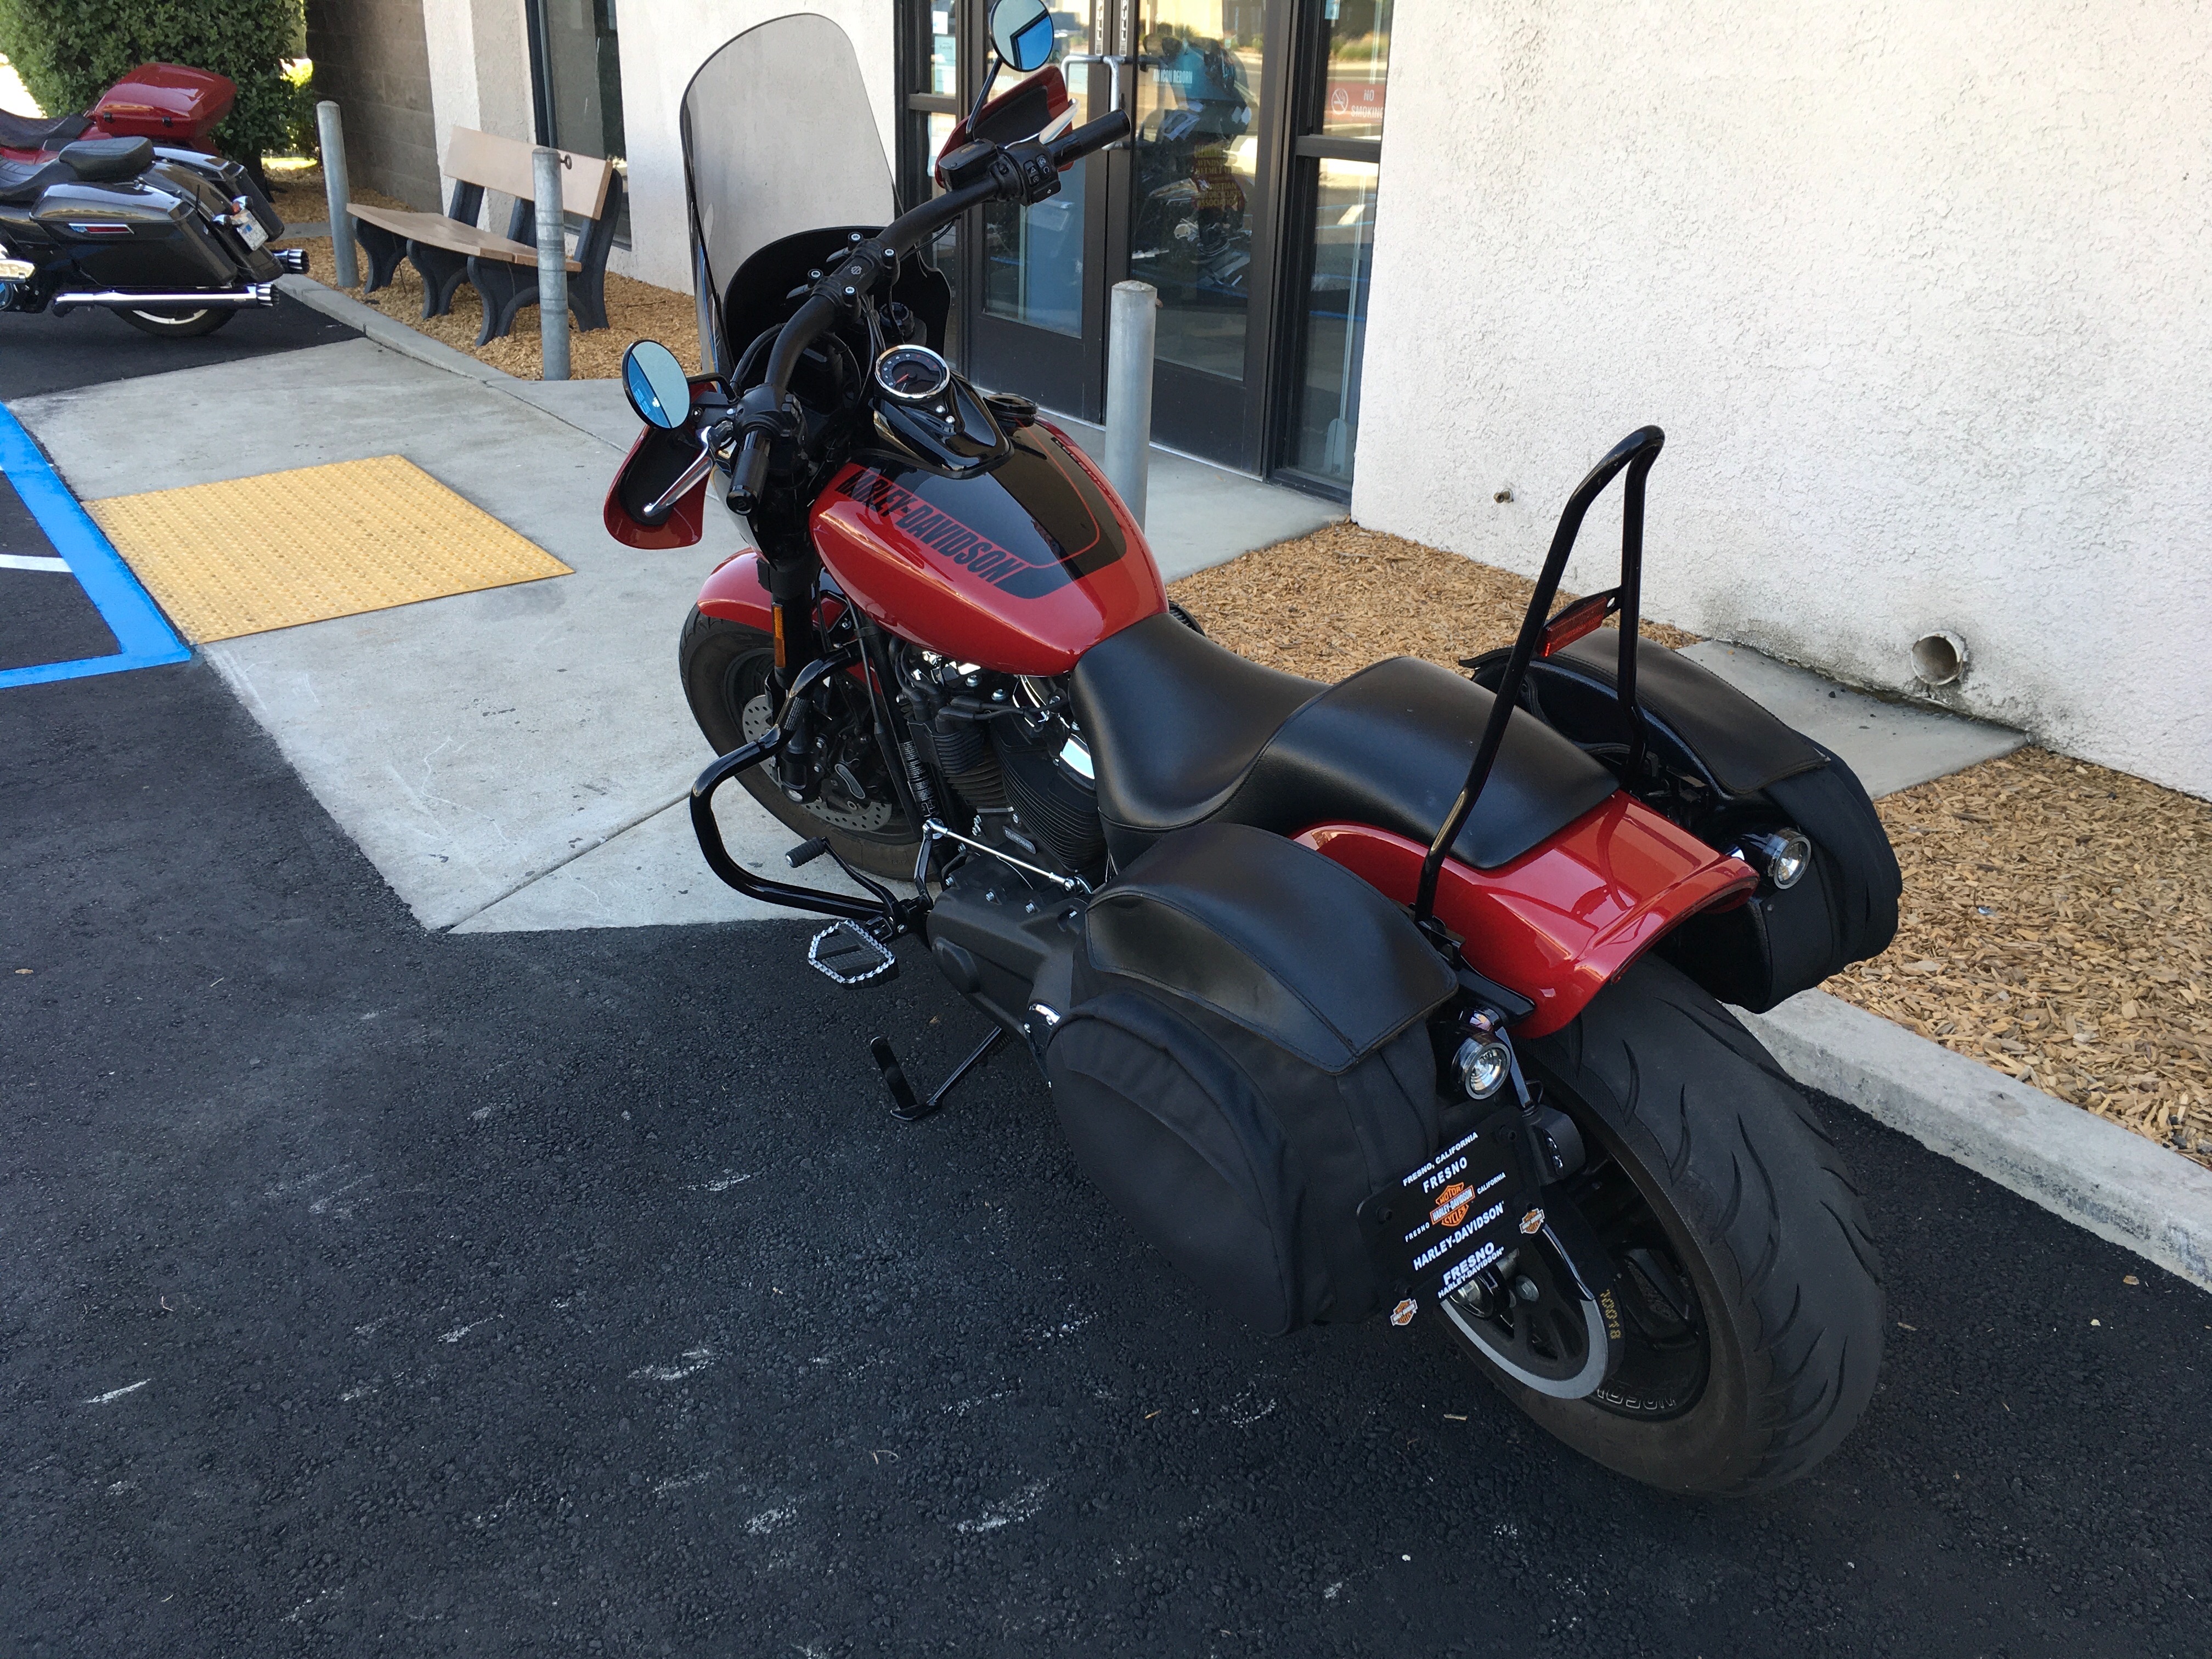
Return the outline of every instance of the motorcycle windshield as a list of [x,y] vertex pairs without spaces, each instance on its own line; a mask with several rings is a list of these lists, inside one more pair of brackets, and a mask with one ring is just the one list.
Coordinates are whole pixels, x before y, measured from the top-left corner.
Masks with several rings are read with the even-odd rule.
[[824,227],[887,224],[897,214],[891,174],[854,49],[842,29],[824,16],[799,13],[760,24],[730,40],[704,63],[685,90],[679,120],[697,246],[704,252],[711,294],[721,296],[744,259],[781,238]]

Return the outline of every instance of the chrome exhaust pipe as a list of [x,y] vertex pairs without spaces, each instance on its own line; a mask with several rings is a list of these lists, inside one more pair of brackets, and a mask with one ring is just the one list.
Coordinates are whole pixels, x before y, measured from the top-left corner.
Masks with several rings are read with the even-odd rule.
[[270,249],[271,256],[288,274],[306,275],[308,270],[308,258],[307,250],[298,248]]
[[273,307],[276,302],[275,284],[263,282],[234,290],[166,292],[65,290],[53,295],[49,305],[57,312],[83,307],[141,309],[236,309]]

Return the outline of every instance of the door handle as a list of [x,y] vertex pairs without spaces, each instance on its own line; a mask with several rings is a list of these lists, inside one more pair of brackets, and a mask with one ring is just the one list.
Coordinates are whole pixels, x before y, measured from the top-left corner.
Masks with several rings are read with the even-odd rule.
[[[1109,114],[1121,112],[1122,108],[1122,68],[1133,64],[1140,69],[1157,66],[1162,60],[1152,56],[1106,53],[1103,54],[1072,54],[1060,60],[1063,68],[1096,64],[1102,64],[1109,67],[1110,85]],[[1124,139],[1108,148],[1125,149],[1129,147],[1131,140]]]

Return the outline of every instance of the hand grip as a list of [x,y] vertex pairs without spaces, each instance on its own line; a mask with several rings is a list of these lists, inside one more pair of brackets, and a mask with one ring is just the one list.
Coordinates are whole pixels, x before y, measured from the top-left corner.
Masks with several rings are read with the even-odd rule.
[[757,428],[746,434],[742,448],[732,471],[727,501],[732,510],[748,514],[755,508],[768,476],[771,437]]
[[1067,132],[1047,148],[1054,166],[1063,169],[1079,158],[1127,137],[1133,130],[1130,118],[1127,111],[1116,111]]

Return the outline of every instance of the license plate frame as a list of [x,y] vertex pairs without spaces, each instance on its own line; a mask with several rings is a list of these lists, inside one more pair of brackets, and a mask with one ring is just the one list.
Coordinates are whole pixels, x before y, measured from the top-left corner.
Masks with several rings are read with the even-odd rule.
[[1519,1110],[1510,1103],[1484,1117],[1418,1167],[1365,1201],[1357,1212],[1371,1251],[1388,1283],[1418,1302],[1439,1301],[1542,1228],[1546,1217],[1538,1200],[1541,1187]]

